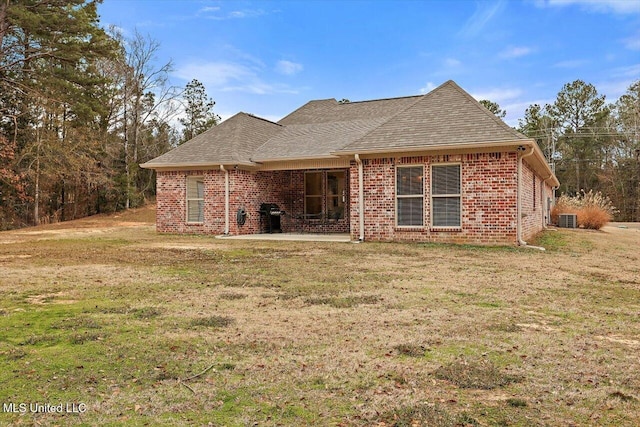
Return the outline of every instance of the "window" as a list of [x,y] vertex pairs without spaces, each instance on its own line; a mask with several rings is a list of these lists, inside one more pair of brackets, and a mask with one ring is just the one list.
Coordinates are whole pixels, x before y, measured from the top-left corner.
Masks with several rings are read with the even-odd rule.
[[399,166],[396,170],[396,198],[397,196],[396,207],[397,226],[423,226],[424,222],[424,197],[423,180],[424,170],[423,166]]
[[322,172],[305,172],[305,215],[312,216],[316,215],[320,216],[322,212],[322,201],[323,197],[322,182],[323,173]]
[[457,165],[432,165],[432,172],[431,181],[432,187],[432,227],[461,227],[461,168],[458,163]]
[[340,219],[344,217],[344,207],[346,195],[345,188],[345,171],[327,171],[327,196],[326,200],[327,206],[327,216],[331,219]]
[[306,217],[321,219],[325,212],[328,219],[340,219],[344,218],[344,210],[346,194],[345,191],[345,171],[329,171],[305,172],[305,199],[304,212]]
[[187,222],[192,223],[202,223],[204,220],[204,182],[202,177],[187,177]]

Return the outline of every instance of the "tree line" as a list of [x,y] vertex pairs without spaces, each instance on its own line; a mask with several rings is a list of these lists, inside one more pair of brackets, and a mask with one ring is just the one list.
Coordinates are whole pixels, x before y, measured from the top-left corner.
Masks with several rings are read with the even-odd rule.
[[576,79],[562,87],[553,103],[544,105],[529,105],[523,118],[519,120],[518,130],[529,137],[535,138],[555,172],[561,184],[558,193],[573,196],[589,191],[600,192],[611,200],[617,211],[615,219],[621,221],[640,221],[640,80],[633,82],[615,103],[607,103],[604,95],[599,93],[594,85]]
[[[0,0],[0,229],[64,220],[139,206],[156,193],[154,172],[142,169],[138,165],[163,153],[218,123],[220,118],[213,112],[214,103],[200,82],[193,80],[183,88],[169,85],[169,76],[173,69],[172,61],[158,62],[159,43],[153,39],[137,32],[127,36],[116,28],[102,28],[97,13],[97,0]],[[609,105],[593,85],[578,80],[563,86],[553,104],[529,106],[519,123],[518,130],[538,141],[561,182],[560,193],[575,194],[582,189],[600,191],[611,199],[619,211],[618,220],[640,221],[640,81],[634,83],[616,103]],[[497,103],[483,99],[483,104],[501,118],[506,115]]]
[[[159,42],[137,32],[127,37],[116,28],[101,28],[97,12],[97,1],[73,0],[0,0],[0,228],[4,229],[45,222],[58,221],[138,206],[155,193],[155,177],[152,171],[140,169],[139,164],[154,158],[217,123],[220,118],[213,113],[214,102],[207,96],[203,84],[194,79],[184,89],[169,85],[172,62],[158,63]],[[184,126],[182,133],[175,129],[177,120]]]

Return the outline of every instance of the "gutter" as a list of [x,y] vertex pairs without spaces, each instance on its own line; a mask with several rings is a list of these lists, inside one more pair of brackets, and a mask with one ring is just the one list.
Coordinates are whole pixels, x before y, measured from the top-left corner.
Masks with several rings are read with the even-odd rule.
[[[173,163],[152,163],[151,161],[139,165],[141,168],[157,170],[189,170],[208,169],[212,169],[220,163],[213,162],[195,162]],[[258,163],[252,162],[244,162],[228,161],[235,165],[253,168],[260,166]]]
[[355,155],[355,160],[358,166],[358,183],[359,187],[358,202],[359,228],[359,241],[362,242],[364,241],[364,190],[363,186],[364,182],[363,175],[363,165],[362,161],[357,153]]
[[[511,140],[509,141],[492,141],[446,144],[435,144],[399,147],[389,147],[383,148],[358,150],[358,154],[365,155],[371,155],[395,153],[416,152],[435,151],[440,150],[444,151],[457,150],[464,150],[476,148],[483,150],[490,148],[511,148],[520,144],[527,143],[527,140]],[[331,154],[339,156],[344,155],[355,155],[357,151],[353,151],[346,149],[331,151]]]
[[225,173],[225,220],[224,235],[229,235],[229,212],[230,208],[229,203],[229,192],[230,194],[229,185],[229,171],[221,164],[219,169]]
[[534,147],[530,145],[528,146],[520,145],[518,148],[517,173],[517,202],[516,200],[517,208],[517,241],[518,245],[530,248],[544,251],[546,248],[530,245],[525,241],[522,239],[522,220],[521,216],[522,192],[522,165],[523,159],[528,157],[534,154]]

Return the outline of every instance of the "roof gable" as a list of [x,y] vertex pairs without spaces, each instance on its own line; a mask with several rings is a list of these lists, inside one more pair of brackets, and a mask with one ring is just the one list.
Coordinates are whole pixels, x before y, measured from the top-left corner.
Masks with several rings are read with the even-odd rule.
[[358,102],[339,103],[334,100],[322,100],[309,102],[283,119],[279,123],[285,125],[282,131],[276,135],[255,151],[252,157],[253,161],[260,162],[272,160],[303,159],[335,157],[332,153],[359,139],[372,131],[403,110],[417,102],[421,96],[397,98]]
[[244,113],[239,113],[202,133],[192,139],[159,157],[148,162],[141,166],[152,168],[156,167],[185,166],[220,164],[252,164],[251,156],[256,149],[274,135],[282,130],[282,126],[264,119]]
[[460,144],[509,142],[529,139],[523,135],[512,129],[463,90],[454,81],[448,81],[422,97],[416,102],[367,134],[347,145],[342,150],[337,150],[336,154],[375,152],[387,150],[392,151],[410,150],[420,148],[430,148]]

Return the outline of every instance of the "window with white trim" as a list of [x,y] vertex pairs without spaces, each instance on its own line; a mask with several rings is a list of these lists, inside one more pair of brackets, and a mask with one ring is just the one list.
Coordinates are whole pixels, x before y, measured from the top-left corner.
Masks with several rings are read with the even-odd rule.
[[450,165],[432,165],[431,172],[431,209],[432,227],[451,227],[456,228],[461,227],[461,168],[460,164]]
[[397,226],[424,226],[424,188],[423,184],[424,172],[424,166],[398,166],[396,169],[396,218]]
[[188,177],[187,180],[186,190],[187,196],[187,223],[200,223],[204,222],[204,181],[202,177]]

